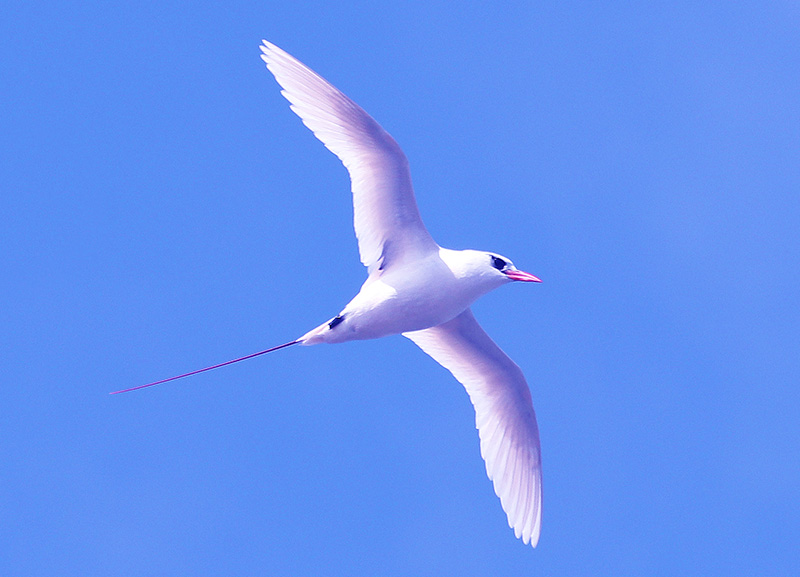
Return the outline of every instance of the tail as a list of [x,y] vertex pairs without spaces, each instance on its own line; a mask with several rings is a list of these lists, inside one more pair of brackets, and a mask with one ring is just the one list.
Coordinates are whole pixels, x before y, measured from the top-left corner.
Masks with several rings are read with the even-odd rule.
[[153,386],[197,374],[215,369],[252,358],[271,352],[294,345],[303,343],[305,338],[301,338],[278,346],[242,357],[194,371],[154,382],[138,386],[117,391],[111,392],[112,395],[128,392]]
[[313,329],[302,336],[296,342],[306,345],[312,345],[326,342],[326,334],[331,330],[330,323],[333,321],[327,321],[314,329]]

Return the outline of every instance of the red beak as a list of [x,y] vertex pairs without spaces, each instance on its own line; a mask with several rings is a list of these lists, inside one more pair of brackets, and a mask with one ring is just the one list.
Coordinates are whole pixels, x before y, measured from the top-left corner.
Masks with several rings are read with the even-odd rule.
[[539,278],[529,273],[518,270],[508,270],[503,272],[507,277],[515,281],[534,282],[542,282]]

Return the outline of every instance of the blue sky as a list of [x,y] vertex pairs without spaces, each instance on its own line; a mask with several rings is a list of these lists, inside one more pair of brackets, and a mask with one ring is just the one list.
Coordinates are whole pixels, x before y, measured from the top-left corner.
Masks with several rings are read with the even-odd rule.
[[[794,2],[533,3],[419,2],[132,2],[127,4],[28,1],[0,19],[0,174],[5,208],[0,215],[0,343],[4,352],[0,396],[0,573],[25,576],[164,575],[786,575],[797,569],[800,534],[800,197],[800,10]],[[535,551],[514,539],[480,461],[472,408],[460,384],[404,338],[292,349],[163,386],[112,398],[107,393],[233,358],[295,338],[338,312],[365,279],[354,240],[347,173],[290,111],[257,51],[265,37],[306,62],[363,106],[401,143],[410,160],[420,209],[431,233],[444,247],[495,250],[544,280],[543,285],[506,286],[477,302],[474,314],[528,376],[541,430],[545,497],[542,539]]]

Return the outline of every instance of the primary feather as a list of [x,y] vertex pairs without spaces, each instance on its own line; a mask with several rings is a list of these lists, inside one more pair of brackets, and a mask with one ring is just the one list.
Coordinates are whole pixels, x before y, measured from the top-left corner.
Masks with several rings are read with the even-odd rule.
[[475,409],[481,448],[487,471],[516,536],[535,546],[540,534],[542,507],[541,455],[538,428],[527,383],[520,369],[491,339],[481,328],[468,308],[453,320],[432,328],[404,334],[435,360],[450,371],[465,387]]
[[365,111],[315,72],[273,44],[264,40],[262,58],[283,89],[282,93],[291,104],[291,108],[322,143],[340,159],[349,172],[352,184],[354,211],[354,224],[362,263],[372,271],[381,266],[386,267],[392,260],[413,259],[438,249],[421,220],[414,196],[407,158],[395,140]]

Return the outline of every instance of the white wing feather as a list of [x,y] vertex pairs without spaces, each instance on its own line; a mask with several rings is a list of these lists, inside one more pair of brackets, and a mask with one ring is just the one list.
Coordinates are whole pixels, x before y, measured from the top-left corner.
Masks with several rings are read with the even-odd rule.
[[541,457],[538,428],[529,389],[521,370],[491,339],[478,324],[469,308],[454,319],[436,327],[403,334],[451,372],[465,387],[476,411],[476,426],[479,431],[481,452],[486,464],[486,470],[517,537],[536,546],[540,533],[542,509],[542,490]]
[[421,220],[414,196],[407,159],[396,141],[358,105],[313,71],[287,53],[267,41],[262,41],[262,58],[283,89],[282,94],[291,102],[291,108],[322,143],[341,160],[349,172],[351,178],[354,208],[354,222],[361,260],[371,270],[384,269],[394,260],[415,259],[438,249]]

